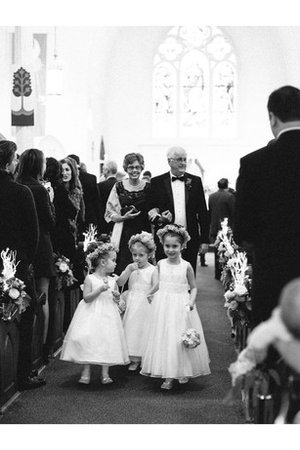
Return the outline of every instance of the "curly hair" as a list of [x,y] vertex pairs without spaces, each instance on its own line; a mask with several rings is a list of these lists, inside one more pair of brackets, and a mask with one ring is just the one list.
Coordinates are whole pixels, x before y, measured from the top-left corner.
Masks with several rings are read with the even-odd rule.
[[86,253],[86,262],[94,269],[96,268],[98,264],[100,259],[104,259],[108,256],[110,252],[114,252],[116,250],[115,249],[112,243],[108,242],[92,242],[88,247]]
[[144,157],[139,153],[128,153],[130,154],[126,154],[123,161],[123,168],[127,173],[127,167],[134,162],[137,161],[140,165],[143,171],[144,167]]
[[175,224],[168,224],[163,228],[157,231],[157,235],[161,244],[165,243],[164,242],[165,237],[168,235],[173,237],[177,237],[184,248],[186,248],[187,243],[191,238],[189,234],[183,226]]
[[139,243],[144,246],[147,250],[149,254],[153,254],[155,252],[156,248],[152,234],[144,231],[140,233],[132,236],[129,241],[128,244],[129,249],[131,250],[131,249],[134,244]]

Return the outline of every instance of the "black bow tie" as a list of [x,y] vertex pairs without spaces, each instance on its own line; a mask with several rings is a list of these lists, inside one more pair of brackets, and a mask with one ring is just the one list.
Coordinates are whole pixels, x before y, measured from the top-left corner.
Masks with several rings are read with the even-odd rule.
[[182,176],[178,177],[172,176],[171,181],[172,179],[172,183],[173,182],[177,180],[184,182],[185,178],[183,174]]

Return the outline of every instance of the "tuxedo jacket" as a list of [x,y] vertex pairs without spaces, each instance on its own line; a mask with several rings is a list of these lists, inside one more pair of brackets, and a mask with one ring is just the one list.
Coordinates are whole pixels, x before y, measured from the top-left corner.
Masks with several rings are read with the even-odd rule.
[[[208,213],[203,188],[201,178],[185,172],[185,196],[186,210],[187,230],[191,237],[190,243],[197,247],[200,243],[209,243],[209,230]],[[151,179],[151,188],[149,194],[148,206],[149,210],[153,208],[158,208],[160,213],[168,209],[172,213],[173,221],[174,223],[174,202],[171,181],[170,172],[158,176]]]
[[102,200],[104,206],[104,210],[105,210],[107,201],[112,188],[114,188],[113,187],[117,180],[115,177],[111,177],[107,179],[98,183],[98,188],[100,196]]
[[[269,317],[272,309],[277,305],[280,291],[288,281],[300,275],[300,130],[293,130],[282,133],[275,142],[242,158],[240,162],[240,169],[237,184],[234,236],[237,243],[242,245],[244,241],[252,244],[254,255],[253,291],[254,313],[256,323]],[[257,318],[256,309],[262,309],[262,314]]]

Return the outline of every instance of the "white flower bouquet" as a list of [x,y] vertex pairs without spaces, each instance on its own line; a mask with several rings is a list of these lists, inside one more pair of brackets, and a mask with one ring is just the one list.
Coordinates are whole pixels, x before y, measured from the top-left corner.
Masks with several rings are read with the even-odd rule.
[[5,321],[11,321],[17,313],[21,314],[25,311],[31,299],[25,290],[26,287],[23,281],[15,277],[16,268],[18,263],[16,263],[16,253],[7,249],[1,252],[1,257],[3,264],[3,270],[0,279],[0,317]]
[[184,346],[188,348],[194,348],[200,345],[201,341],[199,332],[195,329],[191,328],[189,328],[182,334],[181,339]]

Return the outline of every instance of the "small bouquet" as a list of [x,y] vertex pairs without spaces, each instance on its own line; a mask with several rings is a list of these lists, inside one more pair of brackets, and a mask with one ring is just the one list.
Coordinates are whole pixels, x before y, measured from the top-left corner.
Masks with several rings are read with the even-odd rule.
[[29,295],[25,291],[25,285],[23,281],[15,277],[16,267],[17,267],[16,258],[16,253],[7,249],[1,252],[1,257],[3,264],[2,276],[0,278],[0,314],[3,321],[11,321],[17,313],[22,314],[29,305],[30,299]]
[[57,272],[56,281],[56,286],[57,290],[62,290],[63,288],[72,286],[77,279],[74,277],[71,264],[69,259],[62,255],[60,255],[54,254],[56,271]]
[[201,342],[200,335],[198,331],[192,328],[189,328],[182,334],[181,339],[184,346],[188,348],[194,348],[198,346]]

